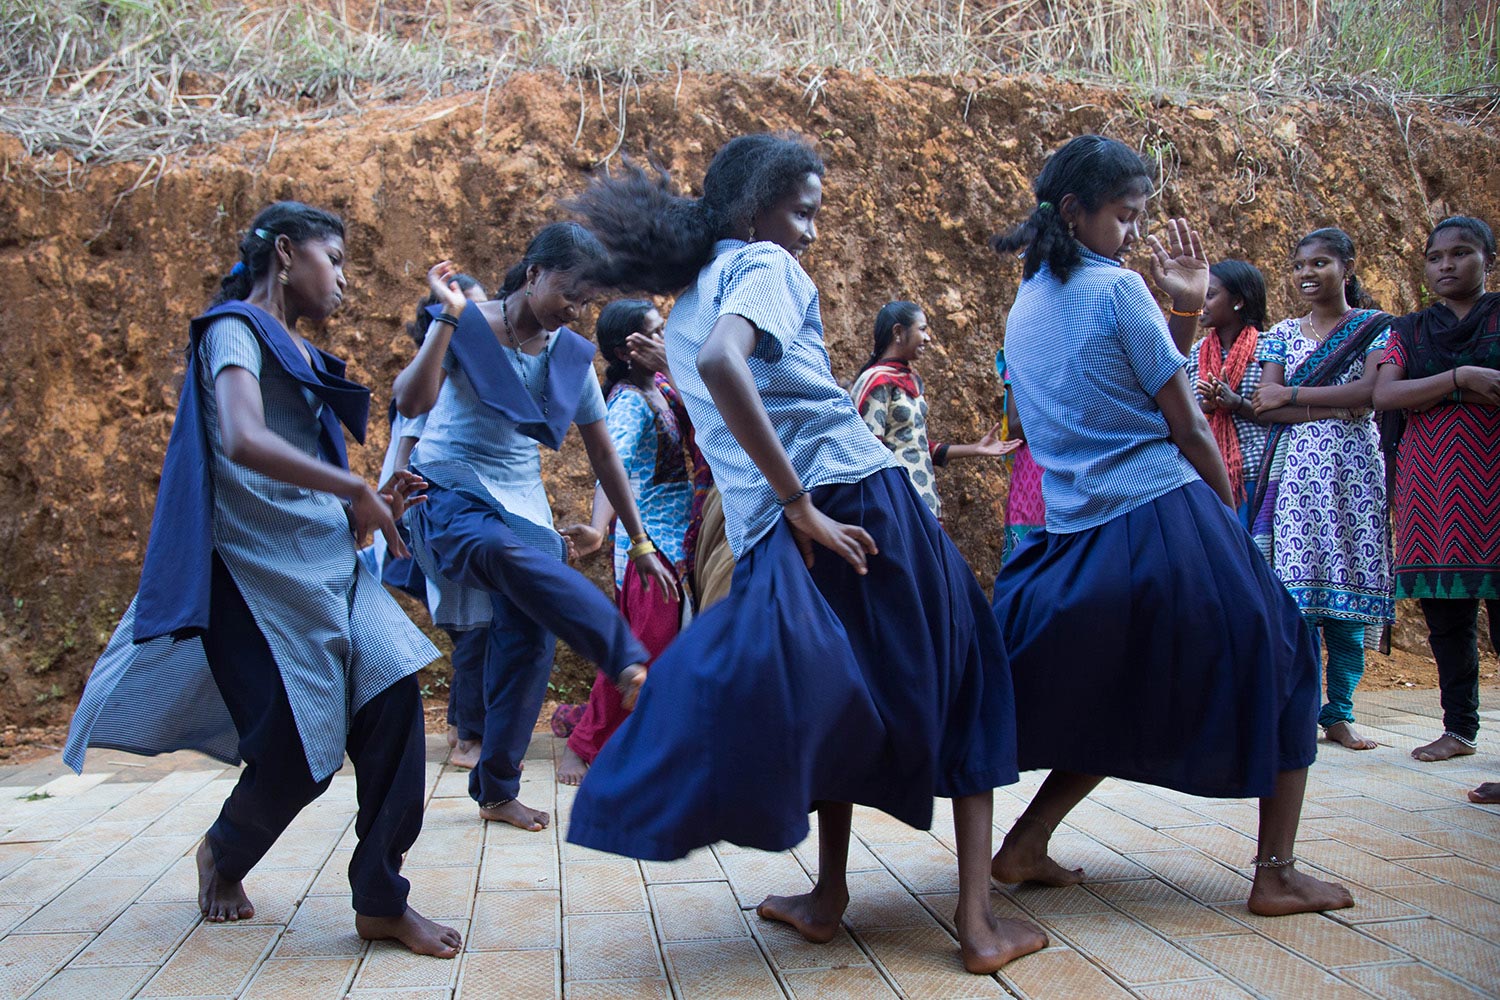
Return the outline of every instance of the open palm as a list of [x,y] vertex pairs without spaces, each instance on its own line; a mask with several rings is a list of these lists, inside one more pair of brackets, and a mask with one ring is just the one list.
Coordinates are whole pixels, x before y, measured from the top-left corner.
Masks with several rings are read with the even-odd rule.
[[1165,228],[1166,244],[1154,234],[1146,238],[1152,252],[1151,273],[1156,286],[1172,300],[1174,307],[1186,311],[1201,308],[1206,296],[1209,274],[1209,264],[1199,233],[1191,228],[1184,218],[1168,219]]

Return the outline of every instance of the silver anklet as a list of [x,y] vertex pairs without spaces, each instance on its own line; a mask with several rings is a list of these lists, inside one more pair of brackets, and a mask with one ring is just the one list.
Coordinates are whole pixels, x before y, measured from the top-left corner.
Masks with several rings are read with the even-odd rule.
[[1252,864],[1255,869],[1277,869],[1287,867],[1293,865],[1297,860],[1294,855],[1283,859],[1278,858],[1274,855],[1267,859],[1263,860],[1259,858],[1253,859]]
[[1477,738],[1473,740],[1467,739],[1457,734],[1450,731],[1445,731],[1442,736],[1450,737],[1470,749],[1477,749]]

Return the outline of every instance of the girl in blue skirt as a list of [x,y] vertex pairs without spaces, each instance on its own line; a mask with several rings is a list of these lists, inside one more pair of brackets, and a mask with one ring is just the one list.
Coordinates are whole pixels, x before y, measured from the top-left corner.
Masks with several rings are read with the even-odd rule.
[[818,291],[798,261],[815,240],[824,169],[819,157],[801,139],[762,134],[736,138],[719,150],[706,173],[700,200],[683,199],[636,168],[592,186],[576,205],[613,255],[610,284],[678,297],[666,327],[668,362],[721,492],[737,570],[729,596],[706,612],[656,661],[635,712],[597,758],[575,802],[568,838],[574,843],[636,857],[666,860],[721,839],[772,852],[789,849],[807,836],[809,808],[819,811],[819,883],[806,896],[767,898],[758,913],[790,924],[811,941],[831,940],[849,900],[845,873],[853,802],[873,806],[919,828],[930,825],[933,795],[955,798],[960,884],[956,928],[967,969],[984,974],[1046,943],[1035,926],[995,919],[987,900],[992,788],[1015,780],[1011,685],[1000,635],[968,566],[833,377],[823,339]]
[[1038,204],[1027,221],[992,242],[997,251],[1025,254],[1024,280],[1007,323],[1005,350],[1017,367],[1012,385],[1030,445],[1045,472],[1046,530],[1029,534],[997,578],[993,607],[1014,666],[1020,767],[1053,769],[994,857],[993,875],[1004,882],[1077,883],[1083,872],[1063,868],[1046,854],[1051,832],[1105,776],[1152,783],[1199,796],[1261,798],[1260,834],[1249,907],[1260,915],[1345,908],[1354,902],[1345,887],[1316,880],[1295,870],[1293,849],[1307,774],[1315,753],[1318,675],[1315,651],[1297,609],[1235,518],[1227,470],[1188,382],[1178,344],[1189,343],[1205,299],[1209,270],[1198,236],[1179,218],[1166,228],[1170,249],[1151,237],[1153,280],[1172,301],[1168,323],[1141,277],[1119,262],[1135,243],[1153,181],[1146,164],[1131,148],[1113,140],[1088,134],[1073,140],[1051,157],[1034,184]]

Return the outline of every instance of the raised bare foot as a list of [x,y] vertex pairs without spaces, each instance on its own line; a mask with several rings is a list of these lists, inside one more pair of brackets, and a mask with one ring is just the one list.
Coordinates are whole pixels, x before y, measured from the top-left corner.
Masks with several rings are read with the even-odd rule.
[[622,670],[616,682],[617,687],[621,695],[623,708],[627,711],[633,710],[647,676],[647,668],[642,664],[632,664]]
[[1378,744],[1373,740],[1360,736],[1349,722],[1339,722],[1325,728],[1325,736],[1331,741],[1336,742],[1347,749],[1354,750],[1371,750],[1377,748]]
[[565,745],[563,757],[558,765],[557,774],[557,781],[562,784],[572,786],[580,785],[590,766],[569,746]]
[[199,879],[198,903],[206,921],[220,922],[252,919],[255,913],[254,907],[245,894],[242,883],[237,881],[232,882],[222,879],[217,873],[211,850],[205,840],[201,842],[196,854],[196,861]]
[[1048,938],[1038,926],[1023,921],[998,918],[987,908],[985,914],[970,920],[960,911],[955,913],[955,924],[963,963],[967,972],[989,976],[1016,958],[1038,951],[1047,946]]
[[378,917],[356,914],[355,923],[358,936],[367,941],[388,940],[398,941],[414,953],[448,959],[455,958],[462,946],[462,938],[457,930],[431,921],[408,907],[400,917]]
[[1078,884],[1085,878],[1083,868],[1067,869],[1053,861],[1047,853],[1051,830],[1046,824],[1023,816],[1016,821],[992,860],[991,875],[995,880],[1004,883],[1032,882],[1052,886],[1064,886]]
[[843,914],[848,904],[848,890],[826,891],[819,886],[809,893],[797,896],[768,896],[757,908],[757,914],[764,919],[786,923],[795,929],[808,941],[821,944],[831,941],[838,931]]
[[472,769],[478,765],[481,748],[481,741],[456,738],[449,757],[448,762],[451,766],[462,769]]
[[1500,804],[1500,782],[1485,782],[1467,793],[1469,801],[1480,804]]
[[545,829],[550,821],[550,815],[545,812],[532,809],[524,805],[516,798],[499,804],[481,805],[479,812],[484,820],[506,823],[531,832],[539,832]]
[[1411,756],[1418,761],[1427,762],[1435,762],[1449,759],[1453,757],[1472,755],[1476,752],[1474,748],[1445,733],[1436,740],[1411,751]]
[[1279,916],[1297,913],[1314,912],[1346,908],[1354,905],[1354,900],[1350,892],[1341,884],[1321,881],[1298,871],[1291,866],[1280,868],[1257,868],[1248,903],[1250,912],[1263,916]]

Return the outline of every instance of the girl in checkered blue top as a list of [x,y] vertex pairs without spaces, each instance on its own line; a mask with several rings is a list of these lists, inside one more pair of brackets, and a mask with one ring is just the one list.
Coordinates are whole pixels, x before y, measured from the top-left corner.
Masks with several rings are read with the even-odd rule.
[[730,595],[699,617],[655,663],[635,712],[596,759],[575,803],[568,837],[576,844],[642,858],[669,860],[721,839],[772,852],[794,847],[809,833],[808,808],[817,808],[820,841],[818,883],[807,895],[766,898],[758,911],[763,918],[787,922],[812,942],[832,940],[849,899],[845,872],[854,804],[876,807],[920,829],[930,826],[933,796],[953,797],[961,889],[955,921],[966,968],[984,974],[1046,943],[1032,924],[995,919],[988,902],[992,788],[1015,781],[1011,684],[1000,636],[972,573],[884,446],[872,436],[830,370],[816,287],[799,262],[817,238],[825,168],[810,146],[800,138],[761,134],[734,138],[715,155],[696,201],[674,195],[665,176],[654,179],[635,167],[590,188],[576,205],[611,253],[610,284],[678,297],[666,325],[667,360],[721,492],[736,569]]
[[1181,218],[1167,225],[1168,246],[1150,237],[1152,279],[1171,301],[1169,322],[1140,276],[1120,262],[1136,243],[1154,181],[1140,155],[1117,141],[1089,134],[1072,140],[1050,158],[1035,182],[1037,206],[1019,227],[993,241],[998,252],[1023,251],[1025,277],[1007,321],[1005,351],[1015,363],[1014,398],[1034,454],[1045,472],[1046,530],[1029,533],[996,580],[994,606],[1014,667],[1020,767],[1052,770],[993,860],[996,879],[1066,885],[1085,878],[1047,855],[1051,833],[1105,776],[1145,782],[1198,796],[1261,798],[1261,817],[1249,908],[1263,916],[1351,907],[1349,891],[1297,872],[1292,854],[1307,776],[1314,755],[1319,673],[1312,641],[1295,606],[1236,518],[1228,472],[1184,371],[1185,357],[1205,299],[1210,271],[1198,237]]

